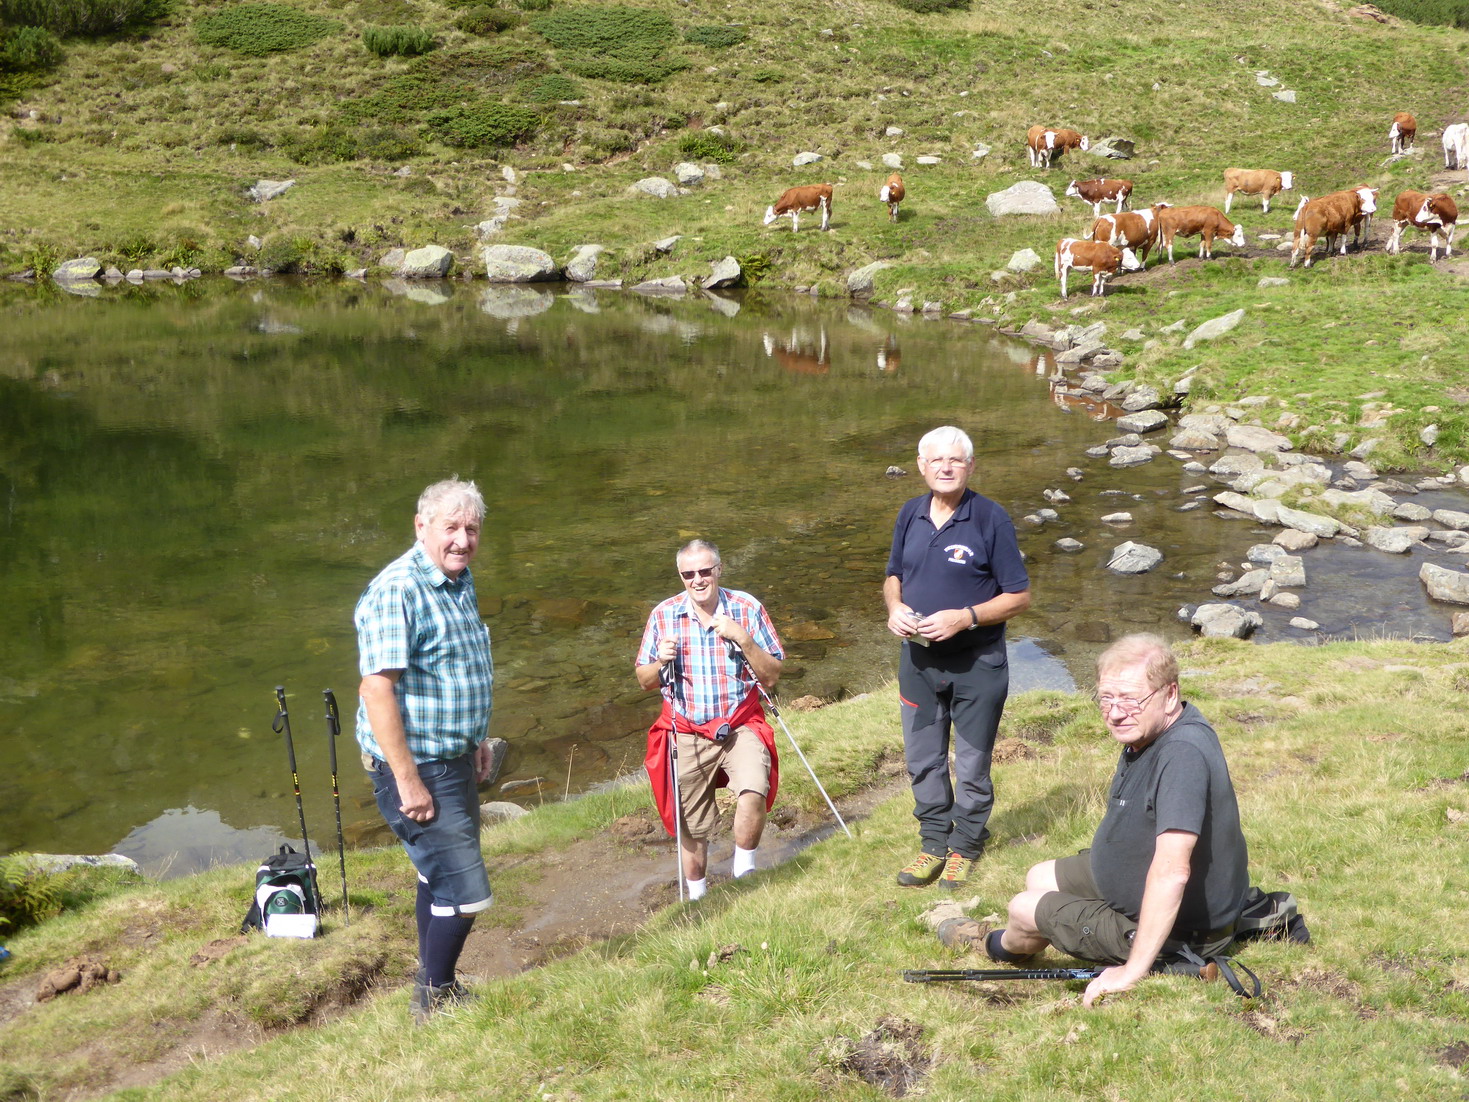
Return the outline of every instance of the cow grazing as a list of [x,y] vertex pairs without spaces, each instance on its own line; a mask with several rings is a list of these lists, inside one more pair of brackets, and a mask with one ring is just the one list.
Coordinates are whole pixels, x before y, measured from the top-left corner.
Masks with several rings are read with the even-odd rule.
[[1430,235],[1430,261],[1436,260],[1441,236],[1446,259],[1450,254],[1458,213],[1457,205],[1447,193],[1425,193],[1406,189],[1396,197],[1392,214],[1394,228],[1386,247],[1387,253],[1400,253],[1403,232],[1410,227],[1426,230]]
[[1389,131],[1392,154],[1400,154],[1405,153],[1412,148],[1417,128],[1416,119],[1410,114],[1403,112],[1396,113]]
[[1129,248],[1119,249],[1103,242],[1085,241],[1072,238],[1064,238],[1057,242],[1053,269],[1060,282],[1062,298],[1067,298],[1067,276],[1070,269],[1090,269],[1093,274],[1091,294],[1096,297],[1103,294],[1106,279],[1122,270],[1137,270],[1142,266]]
[[820,210],[821,216],[821,230],[828,230],[833,198],[833,188],[830,183],[791,188],[784,191],[775,204],[767,208],[763,221],[767,226],[781,216],[788,215],[791,219],[793,233],[798,231],[798,215],[804,212]]
[[1069,197],[1075,197],[1092,204],[1094,218],[1100,217],[1100,206],[1105,202],[1116,202],[1116,213],[1121,213],[1126,205],[1134,187],[1132,180],[1108,178],[1096,178],[1087,180],[1072,180],[1064,194]]
[[1232,198],[1235,193],[1262,195],[1264,213],[1268,213],[1272,196],[1282,191],[1291,190],[1293,186],[1293,174],[1289,172],[1230,168],[1225,170],[1224,178],[1226,191],[1224,212],[1228,214],[1231,208]]
[[1364,187],[1331,193],[1314,200],[1304,195],[1296,209],[1290,268],[1294,266],[1300,257],[1305,256],[1305,267],[1311,267],[1313,250],[1317,238],[1325,237],[1326,251],[1329,255],[1340,240],[1340,253],[1345,255],[1348,235],[1357,230],[1365,237],[1365,228],[1376,209],[1377,189]]
[[1157,242],[1159,233],[1158,213],[1170,205],[1166,203],[1158,203],[1145,210],[1137,212],[1124,212],[1101,216],[1094,222],[1090,235],[1091,240],[1105,243],[1115,247],[1124,247],[1132,249],[1139,259],[1140,267],[1145,268],[1148,254]]
[[1049,128],[1035,124],[1027,130],[1027,146],[1031,167],[1049,168],[1053,161],[1071,149],[1089,150],[1089,139],[1075,130]]
[[1178,236],[1189,237],[1196,235],[1202,236],[1198,256],[1212,258],[1212,246],[1216,238],[1242,248],[1245,243],[1243,227],[1230,222],[1217,208],[1206,206],[1188,206],[1184,207],[1167,207],[1158,213],[1161,247],[1167,248],[1170,263],[1174,263],[1173,248],[1174,238]]
[[1446,169],[1469,169],[1469,122],[1461,122],[1450,125],[1443,131],[1442,142]]
[[894,171],[880,190],[879,195],[880,200],[888,205],[890,221],[897,222],[899,217],[899,207],[906,194],[904,183],[900,174]]

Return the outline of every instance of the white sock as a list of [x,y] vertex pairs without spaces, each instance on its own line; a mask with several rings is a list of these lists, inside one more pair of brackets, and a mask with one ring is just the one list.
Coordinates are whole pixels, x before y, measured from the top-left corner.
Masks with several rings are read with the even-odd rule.
[[689,901],[694,901],[700,899],[706,894],[707,888],[707,878],[701,878],[699,879],[689,879],[686,881]]
[[736,845],[734,849],[734,855],[732,865],[732,876],[737,879],[755,870],[755,862],[756,848],[744,849]]

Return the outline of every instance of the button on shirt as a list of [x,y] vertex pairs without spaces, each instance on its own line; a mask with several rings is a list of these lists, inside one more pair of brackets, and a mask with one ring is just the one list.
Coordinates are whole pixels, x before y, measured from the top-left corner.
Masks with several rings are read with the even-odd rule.
[[[635,664],[640,667],[656,661],[660,641],[672,635],[680,641],[676,669],[678,677],[674,690],[674,705],[679,714],[698,724],[730,716],[756,684],[743,662],[730,655],[735,646],[702,625],[686,592],[662,601],[649,616]],[[747,593],[720,588],[716,612],[736,621],[749,632],[755,643],[773,657],[784,660],[781,645],[770,618],[759,601]]]
[[[360,673],[364,676],[389,670],[402,670],[395,692],[409,750],[416,762],[458,757],[475,749],[486,737],[492,708],[493,666],[488,628],[480,618],[472,576],[467,568],[455,580],[448,577],[431,561],[420,542],[391,563],[371,582],[357,604],[354,617],[358,637]],[[364,751],[380,759],[384,756],[373,735],[365,705],[358,703],[356,738]]]
[[[931,493],[908,500],[898,514],[886,574],[900,578],[902,601],[924,617],[940,610],[979,605],[1003,593],[1018,593],[1029,588],[1028,574],[1018,547],[1013,523],[1001,505],[967,489],[954,513],[942,527],[936,529],[930,515]],[[933,651],[948,652],[995,644],[1005,635],[1003,622],[962,631],[947,641],[932,644]]]

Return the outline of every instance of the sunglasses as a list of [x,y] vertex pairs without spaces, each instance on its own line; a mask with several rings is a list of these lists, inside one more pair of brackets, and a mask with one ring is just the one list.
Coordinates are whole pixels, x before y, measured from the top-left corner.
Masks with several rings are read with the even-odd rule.
[[682,579],[686,581],[696,578],[710,578],[717,568],[716,566],[690,570],[680,570],[679,573]]

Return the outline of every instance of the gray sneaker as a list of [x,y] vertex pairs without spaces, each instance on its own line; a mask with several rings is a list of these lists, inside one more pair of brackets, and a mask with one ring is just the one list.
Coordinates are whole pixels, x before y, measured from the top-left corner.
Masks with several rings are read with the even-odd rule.
[[477,998],[470,990],[457,980],[440,985],[429,985],[423,982],[424,973],[421,968],[415,975],[410,1007],[413,1019],[417,1025],[426,1025],[435,1014],[460,1006]]

